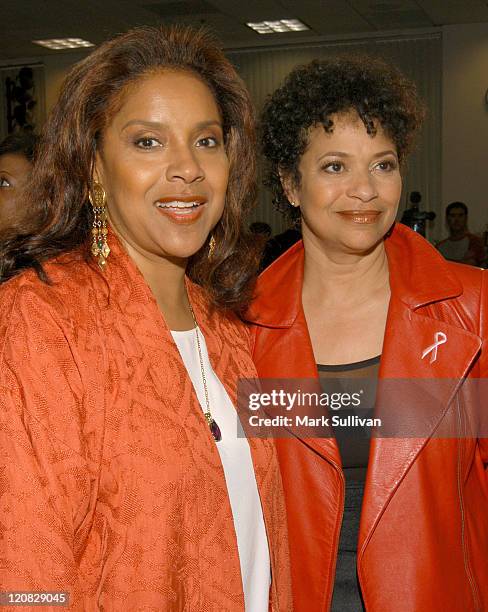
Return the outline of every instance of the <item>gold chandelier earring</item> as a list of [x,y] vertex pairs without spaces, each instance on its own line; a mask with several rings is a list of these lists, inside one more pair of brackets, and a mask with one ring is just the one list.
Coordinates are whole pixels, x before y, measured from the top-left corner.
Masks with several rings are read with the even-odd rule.
[[94,181],[89,192],[89,199],[93,209],[92,240],[91,253],[97,260],[99,267],[104,271],[110,251],[107,241],[108,230],[107,225],[106,194],[100,183]]
[[209,241],[208,250],[208,258],[210,259],[213,257],[215,249],[216,243],[214,236],[212,235]]

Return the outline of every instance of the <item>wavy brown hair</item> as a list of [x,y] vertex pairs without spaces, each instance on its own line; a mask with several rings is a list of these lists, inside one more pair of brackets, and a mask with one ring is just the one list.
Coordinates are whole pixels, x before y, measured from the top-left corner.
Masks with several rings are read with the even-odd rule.
[[255,144],[253,111],[247,90],[231,64],[209,34],[204,31],[178,27],[166,28],[140,27],[106,42],[73,68],[64,82],[59,99],[49,117],[42,133],[38,156],[26,194],[29,217],[2,236],[0,250],[0,281],[4,281],[29,268],[35,269],[42,280],[49,282],[42,263],[62,253],[81,248],[86,259],[90,259],[91,206],[88,199],[97,144],[103,132],[119,108],[128,86],[149,73],[164,69],[178,69],[190,71],[201,79],[213,93],[223,120],[225,145],[230,165],[228,187],[223,215],[213,231],[216,245],[213,255],[208,258],[208,244],[192,257],[187,268],[188,275],[207,290],[213,302],[220,307],[241,310],[250,300],[259,256],[244,229],[244,221],[255,200]]

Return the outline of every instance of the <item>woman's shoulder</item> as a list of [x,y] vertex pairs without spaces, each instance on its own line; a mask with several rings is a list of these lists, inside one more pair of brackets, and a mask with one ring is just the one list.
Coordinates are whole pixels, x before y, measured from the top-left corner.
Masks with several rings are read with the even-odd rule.
[[488,284],[487,271],[470,265],[447,261],[443,259],[437,270],[432,267],[428,270],[433,274],[435,269],[439,273],[435,275],[435,284],[447,287],[442,294],[425,306],[427,312],[436,319],[441,320],[449,324],[480,336],[485,337],[488,330]]
[[86,319],[90,310],[89,306],[94,300],[101,281],[88,263],[77,253],[63,255],[47,262],[43,267],[48,279],[43,281],[34,270],[30,269],[23,272],[4,283],[0,287],[0,344],[4,346],[8,336],[15,337],[20,330],[40,333],[42,323],[67,331],[76,328],[84,317]]
[[446,264],[452,272],[460,281],[465,286],[475,285],[479,287],[486,277],[486,270],[475,266],[446,260]]
[[90,452],[83,431],[95,422],[100,426],[102,416],[96,411],[87,412],[84,398],[86,388],[95,388],[100,373],[105,371],[103,356],[90,341],[98,331],[92,328],[89,311],[84,308],[84,303],[93,292],[90,288],[90,274],[83,261],[64,257],[46,263],[45,270],[51,282],[43,282],[33,270],[26,271],[0,286],[0,386],[2,390],[2,410],[46,439],[43,444],[61,443],[83,458]]
[[47,306],[50,304],[56,307],[76,302],[84,295],[90,294],[97,282],[97,274],[81,254],[77,252],[63,254],[50,260],[42,266],[47,280],[42,280],[35,270],[27,269],[4,283],[0,287],[0,299],[2,315],[5,311],[5,304],[13,302],[22,305],[27,305],[33,299],[43,303]]
[[456,277],[462,286],[462,292],[458,299],[459,301],[476,309],[476,312],[481,313],[482,309],[486,310],[486,306],[488,303],[488,283],[487,270],[473,266],[456,262],[448,261],[446,263],[452,275]]

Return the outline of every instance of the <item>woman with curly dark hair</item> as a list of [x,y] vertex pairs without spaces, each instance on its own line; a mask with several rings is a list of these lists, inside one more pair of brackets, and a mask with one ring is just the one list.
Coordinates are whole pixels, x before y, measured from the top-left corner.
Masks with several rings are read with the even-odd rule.
[[2,503],[0,513],[5,545],[0,550],[2,591],[64,592],[38,601],[68,604],[71,610],[269,610],[291,610],[288,550],[280,476],[273,443],[239,438],[234,404],[238,377],[256,375],[249,351],[249,334],[235,315],[249,300],[257,259],[244,235],[243,221],[254,195],[254,152],[253,119],[248,94],[229,61],[206,34],[188,29],[140,28],[105,43],[71,71],[46,126],[28,193],[29,218],[3,238],[1,256],[1,362]]
[[[256,299],[248,316],[254,324],[254,358],[261,378],[309,379],[326,393],[338,388],[347,398],[333,414],[321,439],[294,429],[291,438],[276,440],[285,490],[289,529],[294,609],[303,612],[369,610],[377,612],[488,610],[488,531],[487,440],[459,432],[478,416],[468,378],[487,377],[486,353],[479,350],[486,335],[488,294],[482,270],[448,263],[426,240],[395,221],[402,187],[402,171],[424,114],[413,84],[394,68],[370,57],[343,57],[318,61],[296,68],[266,103],[262,118],[263,151],[268,162],[268,182],[279,210],[301,222],[303,239],[261,274]],[[388,383],[393,384],[393,408],[408,421],[424,418],[426,426],[382,438],[381,422],[373,418],[380,413]],[[442,379],[442,400],[435,403],[437,387],[430,389],[432,401],[416,403],[403,393],[405,379]],[[352,406],[352,393],[358,393],[359,409]],[[450,437],[435,436],[439,430],[454,432]],[[370,442],[371,424],[375,435]]]

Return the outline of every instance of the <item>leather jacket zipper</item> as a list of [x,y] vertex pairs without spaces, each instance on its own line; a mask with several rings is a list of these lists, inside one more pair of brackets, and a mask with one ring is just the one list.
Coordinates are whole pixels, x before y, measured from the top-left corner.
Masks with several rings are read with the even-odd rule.
[[338,519],[338,523],[336,525],[336,529],[332,549],[334,554],[333,561],[331,568],[332,569],[331,573],[332,581],[329,585],[329,593],[325,612],[330,611],[335,583],[335,576],[338,553],[338,548],[344,513],[345,495],[345,478],[342,470],[339,465],[331,461],[331,463],[338,473],[339,475],[341,485],[340,498],[339,502],[340,502]]

